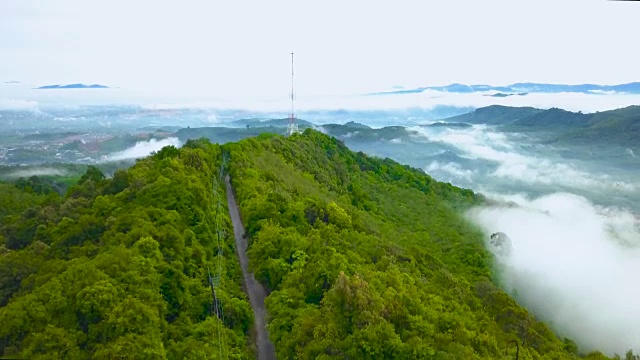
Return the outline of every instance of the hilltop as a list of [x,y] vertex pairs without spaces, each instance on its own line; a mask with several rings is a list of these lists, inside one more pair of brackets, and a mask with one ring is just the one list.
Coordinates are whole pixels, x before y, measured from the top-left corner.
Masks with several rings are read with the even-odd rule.
[[485,124],[490,125],[502,125],[511,123],[517,120],[529,117],[538,113],[543,112],[543,110],[530,107],[510,107],[498,105],[493,105],[487,107],[479,108],[469,113],[456,116],[445,119],[446,122],[453,123]]
[[[189,140],[182,149],[169,146],[107,180],[97,168],[89,167],[85,175],[61,197],[56,194],[27,196],[30,205],[7,212],[0,228],[0,289],[0,355],[32,357],[45,354],[71,358],[133,356],[160,358],[208,357],[220,351],[236,358],[250,358],[251,312],[246,296],[241,290],[242,281],[234,247],[228,209],[214,206],[225,195],[218,170],[224,156],[229,156],[228,169],[249,240],[249,267],[267,290],[268,329],[279,358],[312,358],[323,356],[362,358],[442,358],[495,359],[515,350],[509,345],[516,339],[525,358],[576,359],[577,347],[571,340],[557,337],[496,285],[491,268],[492,258],[483,246],[486,236],[465,219],[461,212],[485,200],[472,191],[436,181],[421,170],[349,150],[340,141],[309,128],[302,134],[287,138],[266,134],[221,146],[202,140]],[[212,311],[208,275],[221,260],[220,287],[215,290],[226,316],[219,321]],[[216,251],[215,227],[223,229],[222,251]],[[2,192],[13,199],[26,198],[19,191]],[[606,359],[594,352],[589,359]]]
[[[463,217],[462,211],[485,201],[482,196],[435,180],[423,172],[387,159],[380,159],[351,151],[339,141],[308,128],[303,134],[287,138],[266,134],[224,146],[231,153],[230,174],[250,242],[248,253],[251,267],[270,294],[266,300],[271,338],[279,358],[313,358],[330,356],[356,358],[409,358],[496,359],[514,351],[509,345],[514,340],[520,342],[520,356],[527,358],[576,359],[578,350],[572,340],[559,338],[544,324],[539,322],[494,283],[491,267],[492,258],[484,248],[486,234],[482,234]],[[593,352],[591,359],[606,358]]]
[[547,142],[568,145],[591,146],[595,145],[607,147],[618,146],[640,150],[640,106],[632,106],[624,108],[587,114],[554,108],[545,110],[526,107],[491,106],[477,109],[469,113],[445,119],[448,122],[464,122],[472,124],[502,125],[501,130],[515,132],[543,132]]

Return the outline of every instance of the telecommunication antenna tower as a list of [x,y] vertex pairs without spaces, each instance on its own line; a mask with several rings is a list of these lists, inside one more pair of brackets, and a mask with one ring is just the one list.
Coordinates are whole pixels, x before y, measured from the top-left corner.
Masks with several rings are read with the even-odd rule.
[[289,116],[289,121],[287,129],[287,135],[291,136],[295,133],[299,133],[298,124],[296,123],[295,114],[294,102],[295,98],[294,93],[294,54],[292,51],[291,56],[291,112]]

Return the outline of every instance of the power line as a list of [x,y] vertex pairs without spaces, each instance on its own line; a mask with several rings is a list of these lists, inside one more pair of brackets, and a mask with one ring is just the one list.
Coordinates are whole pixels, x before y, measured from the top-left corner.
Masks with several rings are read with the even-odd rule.
[[[223,333],[225,325],[224,313],[220,298],[216,295],[216,288],[220,288],[223,270],[222,265],[222,254],[223,256],[222,240],[226,234],[224,230],[220,228],[220,215],[222,207],[222,202],[219,185],[221,184],[224,175],[224,171],[228,159],[227,154],[223,153],[219,173],[217,178],[214,176],[212,180],[212,188],[216,209],[215,213],[216,235],[218,252],[217,253],[216,273],[213,277],[208,267],[208,278],[212,293],[212,304],[210,310],[211,315],[215,314],[218,320],[216,326],[218,338],[218,345],[219,359],[223,359],[223,348],[226,348],[226,339]],[[228,358],[228,351],[225,357]]]

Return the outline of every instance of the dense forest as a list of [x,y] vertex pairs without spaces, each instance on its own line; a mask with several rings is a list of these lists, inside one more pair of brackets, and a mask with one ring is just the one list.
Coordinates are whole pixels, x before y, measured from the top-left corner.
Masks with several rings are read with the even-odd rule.
[[[224,170],[229,172],[249,240],[250,267],[267,290],[268,329],[279,359],[341,358],[360,359],[484,359],[515,358],[517,351],[520,359],[608,359],[602,353],[582,353],[571,339],[560,338],[496,285],[491,256],[484,248],[484,235],[463,217],[463,211],[486,200],[480,194],[436,181],[420,170],[352,151],[335,139],[310,129],[288,138],[267,134],[220,146],[205,140],[190,140],[180,149],[169,146],[108,178],[93,166],[63,195],[24,183],[1,184],[0,277],[0,355],[27,358],[146,358],[150,359],[215,358],[249,359],[255,356],[251,345],[253,313],[242,287],[242,276],[235,252],[231,223],[226,208],[217,206],[226,194],[220,180]],[[213,311],[212,283],[224,315]]]
[[[386,159],[379,159],[351,151],[335,139],[309,129],[303,135],[287,138],[265,135],[224,146],[231,152],[230,173],[250,240],[250,263],[257,277],[270,291],[267,301],[270,333],[279,359],[312,358],[479,359],[514,358],[519,343],[519,359],[570,359],[580,357],[576,344],[571,339],[560,339],[546,326],[517,304],[492,281],[490,254],[484,250],[483,235],[461,216],[461,211],[484,200],[471,191],[438,182],[422,172]],[[588,359],[605,359],[601,353],[590,353]]]
[[[2,205],[4,217],[0,233],[0,354],[7,357],[36,358],[154,359],[209,358],[223,356],[231,358],[252,358],[248,337],[252,314],[246,295],[241,290],[242,276],[235,257],[230,222],[226,210],[217,212],[217,199],[224,199],[224,186],[219,185],[219,169],[222,157],[220,146],[200,141],[190,141],[181,149],[168,147],[107,179],[96,167],[89,167],[85,175],[61,197],[57,193],[44,190],[40,194],[20,180],[14,185],[3,184]],[[208,272],[216,273],[219,264],[222,276],[216,279],[216,294],[222,307],[220,320],[212,308],[212,294]],[[222,230],[221,252],[218,252],[216,229]]]

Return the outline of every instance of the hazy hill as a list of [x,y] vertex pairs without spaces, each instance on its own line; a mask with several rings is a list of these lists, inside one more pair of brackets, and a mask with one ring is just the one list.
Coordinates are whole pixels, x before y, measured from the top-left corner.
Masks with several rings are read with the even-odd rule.
[[424,127],[439,128],[443,128],[460,129],[472,127],[472,125],[467,123],[453,122],[436,122],[431,124],[425,125],[420,125]]
[[577,84],[573,85],[567,84],[525,83],[519,83],[503,86],[482,85],[478,84],[469,85],[457,83],[451,84],[444,86],[430,86],[407,89],[396,90],[370,94],[373,95],[397,94],[396,95],[404,94],[419,93],[428,90],[456,93],[467,93],[493,91],[498,91],[504,93],[566,93],[568,92],[590,94],[597,94],[609,92],[616,92],[637,94],[640,93],[640,82],[634,82],[625,84],[611,85],[585,84]]
[[451,117],[446,119],[447,122],[456,123],[484,124],[491,125],[501,125],[511,123],[517,120],[529,117],[543,111],[543,110],[530,107],[510,107],[498,105],[494,105],[486,107],[479,108],[469,113]]
[[366,129],[370,129],[370,127],[364,124],[359,123],[352,121],[350,121],[344,124],[345,127],[353,128]]
[[624,146],[636,150],[640,149],[640,106],[632,106],[630,107],[609,111],[590,114],[587,120],[587,125],[581,128],[570,129],[557,137],[559,142],[568,142],[590,144],[606,144]]
[[518,128],[530,128],[535,130],[544,128],[545,129],[565,129],[569,128],[574,129],[587,127],[590,116],[586,114],[573,112],[557,108],[552,108],[547,110],[537,112],[525,117],[519,118],[507,125],[507,127]]
[[634,106],[608,111],[586,114],[573,112],[555,108],[544,110],[532,108],[528,108],[497,106],[482,107],[470,113],[445,119],[449,122],[465,122],[475,124],[502,125],[503,131],[526,132],[540,132],[544,134],[546,141],[560,144],[588,146],[595,145],[606,147],[620,146],[635,149],[640,148],[640,106]]
[[640,106],[633,106],[625,108],[588,114],[576,113],[559,109],[551,109],[514,122],[504,128],[505,130],[514,131],[543,131],[548,133],[551,142],[565,145],[596,146],[603,148],[622,147],[627,147],[635,150],[640,149]]
[[319,128],[328,135],[360,142],[372,142],[396,140],[397,141],[407,140],[411,134],[412,131],[403,126],[390,126],[374,129],[362,124],[350,122],[343,125],[341,124],[331,124],[323,125]]
[[41,86],[36,89],[103,89],[108,88],[108,86],[97,84],[85,84],[77,83],[75,84],[60,85],[58,84]]
[[[275,119],[257,119],[253,118],[251,119],[242,119],[233,121],[232,124],[233,126],[266,127],[281,127],[286,128],[289,123],[289,118]],[[311,127],[315,125],[305,120],[300,119],[296,119],[296,122],[300,128]]]
[[[317,126],[310,123],[312,127],[316,128],[329,135],[341,138],[348,138],[351,140],[359,142],[369,142],[388,141],[392,140],[399,141],[405,141],[409,140],[413,132],[405,127],[401,126],[391,126],[375,129],[363,124],[353,122],[349,122],[345,124],[328,124]],[[223,143],[239,141],[239,140],[265,133],[285,134],[286,130],[283,126],[270,125],[268,126],[254,126],[238,128],[234,127],[216,127],[182,128],[176,134],[181,141],[186,141],[187,139],[204,137],[213,142],[223,144]],[[307,126],[300,126],[301,130]]]

